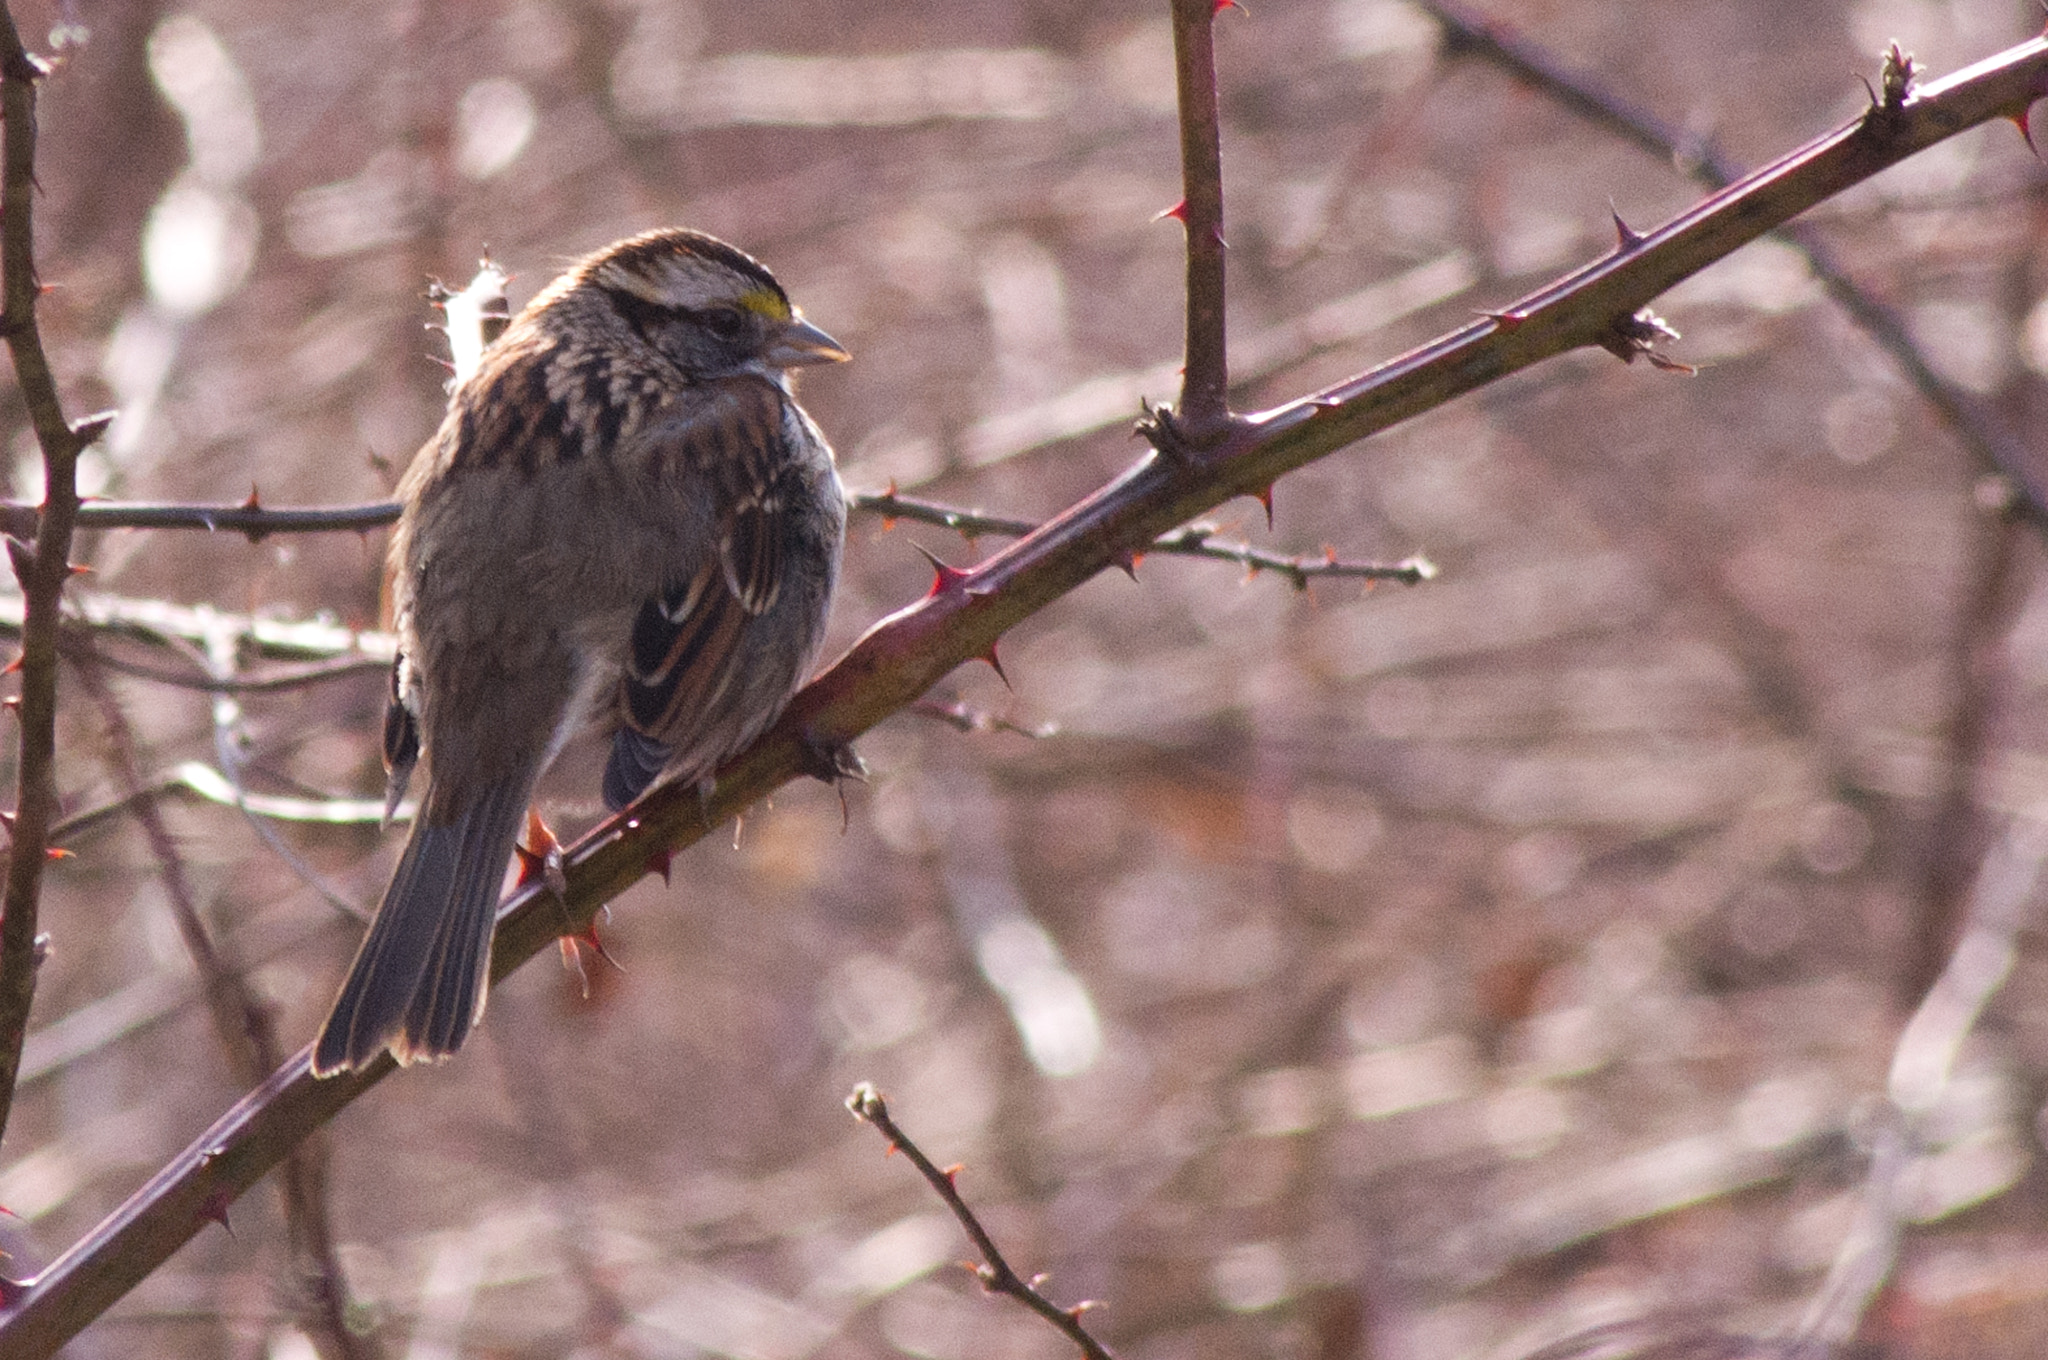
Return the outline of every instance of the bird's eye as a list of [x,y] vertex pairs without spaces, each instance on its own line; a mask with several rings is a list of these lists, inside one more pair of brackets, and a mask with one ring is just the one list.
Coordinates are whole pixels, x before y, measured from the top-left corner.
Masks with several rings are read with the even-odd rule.
[[729,342],[739,339],[745,331],[745,319],[738,309],[730,307],[714,307],[702,313],[701,320],[708,330],[718,339]]

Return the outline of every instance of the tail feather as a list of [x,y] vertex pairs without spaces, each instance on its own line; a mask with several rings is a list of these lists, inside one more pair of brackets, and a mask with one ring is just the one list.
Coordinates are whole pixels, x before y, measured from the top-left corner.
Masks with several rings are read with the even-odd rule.
[[317,1042],[312,1070],[320,1076],[365,1066],[388,1047],[401,1063],[444,1057],[458,1050],[484,1006],[491,936],[500,889],[530,790],[517,784],[495,786],[451,821],[437,824],[423,815],[414,827],[387,892]]

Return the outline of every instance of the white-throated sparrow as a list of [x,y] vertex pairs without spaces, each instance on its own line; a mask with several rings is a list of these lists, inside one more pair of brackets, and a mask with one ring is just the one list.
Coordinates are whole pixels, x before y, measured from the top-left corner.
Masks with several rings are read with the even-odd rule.
[[571,734],[601,716],[617,724],[603,795],[617,809],[662,776],[700,781],[774,721],[816,658],[836,573],[846,510],[828,444],[794,399],[785,369],[848,357],[827,334],[806,322],[768,271],[745,253],[701,233],[666,228],[620,241],[581,260],[526,306],[452,395],[447,417],[404,474],[389,560],[399,652],[383,740],[394,807],[421,755],[429,782],[397,870],[315,1047],[314,1072],[324,1075],[365,1066],[388,1047],[401,1064],[455,1052],[484,1009],[495,904],[536,780]]

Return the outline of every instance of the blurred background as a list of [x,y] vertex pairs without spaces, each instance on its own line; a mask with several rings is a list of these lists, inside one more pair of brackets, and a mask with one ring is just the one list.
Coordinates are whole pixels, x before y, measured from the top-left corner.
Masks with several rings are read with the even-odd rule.
[[[864,740],[866,786],[795,785],[615,903],[589,983],[543,959],[504,986],[460,1061],[388,1080],[331,1127],[332,1254],[386,1355],[1052,1358],[1071,1347],[957,1268],[971,1251],[928,1190],[840,1102],[870,1078],[1010,1251],[1124,1357],[1512,1357],[1602,1324],[1606,1354],[1721,1355],[1700,1329],[1769,1336],[1795,1326],[1857,1225],[1895,1044],[1961,931],[1979,862],[1998,843],[2025,877],[2041,850],[2005,829],[2048,797],[2048,606],[2038,528],[1783,243],[1760,242],[1659,301],[1695,378],[1577,354],[1332,457],[1218,521],[1274,552],[1435,560],[1431,585],[1288,584],[1223,563],[1159,558],[1085,586],[1005,639],[1008,679],[969,666],[933,695],[965,724],[905,713]],[[13,6],[30,45],[60,55],[42,98],[41,316],[71,414],[120,409],[84,476],[104,496],[316,505],[384,499],[444,401],[426,283],[464,280],[487,248],[523,302],[575,255],[650,225],[688,223],[754,251],[857,359],[805,382],[850,484],[1044,518],[1129,464],[1138,398],[1173,396],[1181,322],[1176,127],[1164,0],[902,2],[74,0]],[[74,856],[53,868],[29,1072],[0,1156],[0,1241],[25,1273],[71,1244],[244,1091],[170,905],[182,893],[294,1048],[312,1037],[397,851],[375,824],[382,675],[216,699],[133,672],[256,674],[351,650],[376,623],[382,537],[121,532],[87,536],[79,595],[129,621],[67,675],[61,777]],[[1249,409],[1299,396],[1497,307],[1609,247],[1609,206],[1644,229],[1697,198],[1681,171],[1443,44],[1428,16],[1394,0],[1258,0],[1219,22],[1237,400]],[[2048,958],[2021,930],[2009,980],[1935,1086],[1893,1198],[1912,1226],[1858,1342],[1867,1356],[2016,1357],[2048,1347],[2048,1193],[2037,1118],[2048,1082]],[[1603,87],[1753,166],[1858,113],[1890,38],[1942,75],[2040,28],[2022,0],[1628,6],[1521,0],[1494,11]],[[1892,306],[1940,379],[2040,447],[2048,347],[2041,165],[2005,124],[1948,141],[1810,219],[1855,281]],[[75,1356],[305,1356],[337,1352],[288,1238],[272,1178],[73,1343]],[[989,550],[937,528],[855,517],[833,647],[926,588],[920,544],[961,563]],[[12,389],[0,398],[14,496],[39,495],[34,446]],[[549,810],[569,830],[595,818],[595,781],[564,781]],[[129,768],[161,794],[162,836],[122,804]]]

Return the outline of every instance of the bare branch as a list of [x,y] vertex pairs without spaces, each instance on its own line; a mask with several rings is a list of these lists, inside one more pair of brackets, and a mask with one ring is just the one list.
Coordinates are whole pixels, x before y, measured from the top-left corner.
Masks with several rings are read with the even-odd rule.
[[[1285,555],[1222,539],[1220,526],[1197,522],[1162,536],[1130,558],[1132,570],[1140,557],[1153,554],[1216,559],[1240,564],[1251,574],[1267,571],[1281,576],[1300,591],[1313,579],[1324,577],[1398,581],[1410,585],[1435,578],[1438,568],[1425,557],[1413,557],[1391,564],[1345,561],[1327,548],[1319,555]],[[1030,521],[962,509],[927,499],[905,496],[892,488],[883,492],[854,492],[848,498],[850,509],[882,515],[886,527],[898,519],[941,526],[958,532],[971,543],[981,536],[1022,537],[1041,527]]]
[[1091,1306],[1087,1301],[1065,1309],[1052,1302],[1037,1287],[1043,1276],[1027,1281],[1011,1267],[960,1192],[955,1181],[960,1168],[940,1169],[894,1122],[879,1091],[869,1083],[860,1083],[844,1103],[856,1118],[875,1127],[888,1141],[891,1152],[901,1152],[945,1203],[967,1233],[984,1260],[973,1271],[985,1290],[1015,1299],[1068,1337],[1091,1360],[1113,1360],[1112,1354],[1087,1331],[1080,1319]]
[[[358,505],[280,510],[262,506],[255,491],[245,501],[229,504],[105,501],[86,502],[77,509],[76,524],[85,529],[150,528],[242,533],[253,543],[276,533],[365,532],[390,525],[398,515],[397,502],[371,502]],[[34,532],[42,514],[39,508],[18,502],[0,502],[0,529],[18,535]]]
[[0,324],[43,457],[45,501],[34,543],[9,537],[8,551],[25,600],[19,707],[19,760],[8,869],[0,909],[0,1133],[7,1125],[42,949],[38,929],[38,909],[50,824],[56,813],[55,746],[57,640],[60,600],[71,573],[69,555],[78,497],[75,482],[77,454],[104,430],[108,418],[97,417],[75,428],[65,416],[39,332],[35,306],[41,290],[32,255],[37,86],[47,68],[24,50],[10,12],[0,3],[0,161],[0,273],[5,275]]
[[[1818,233],[1805,224],[1790,223],[1778,232],[1799,250],[1829,296],[1893,359],[1909,382],[1983,467],[2011,479],[2031,521],[2048,528],[2048,489],[2025,442],[1993,408],[1937,374],[1899,313],[1851,279]],[[1451,52],[1474,55],[1495,65],[1602,128],[1670,162],[1696,181],[1719,189],[1733,182],[1738,172],[1708,140],[1635,105],[1586,75],[1568,70],[1555,57],[1498,22],[1485,19],[1452,0],[1418,0],[1444,30]],[[1887,55],[1887,70],[1902,71],[1903,67]]]
[[1225,324],[1225,273],[1219,115],[1213,44],[1214,20],[1221,7],[1213,0],[1173,0],[1172,8],[1184,197],[1168,214],[1183,222],[1186,239],[1186,328],[1183,381],[1179,408],[1163,427],[1193,447],[1202,448],[1221,435],[1229,418]]

